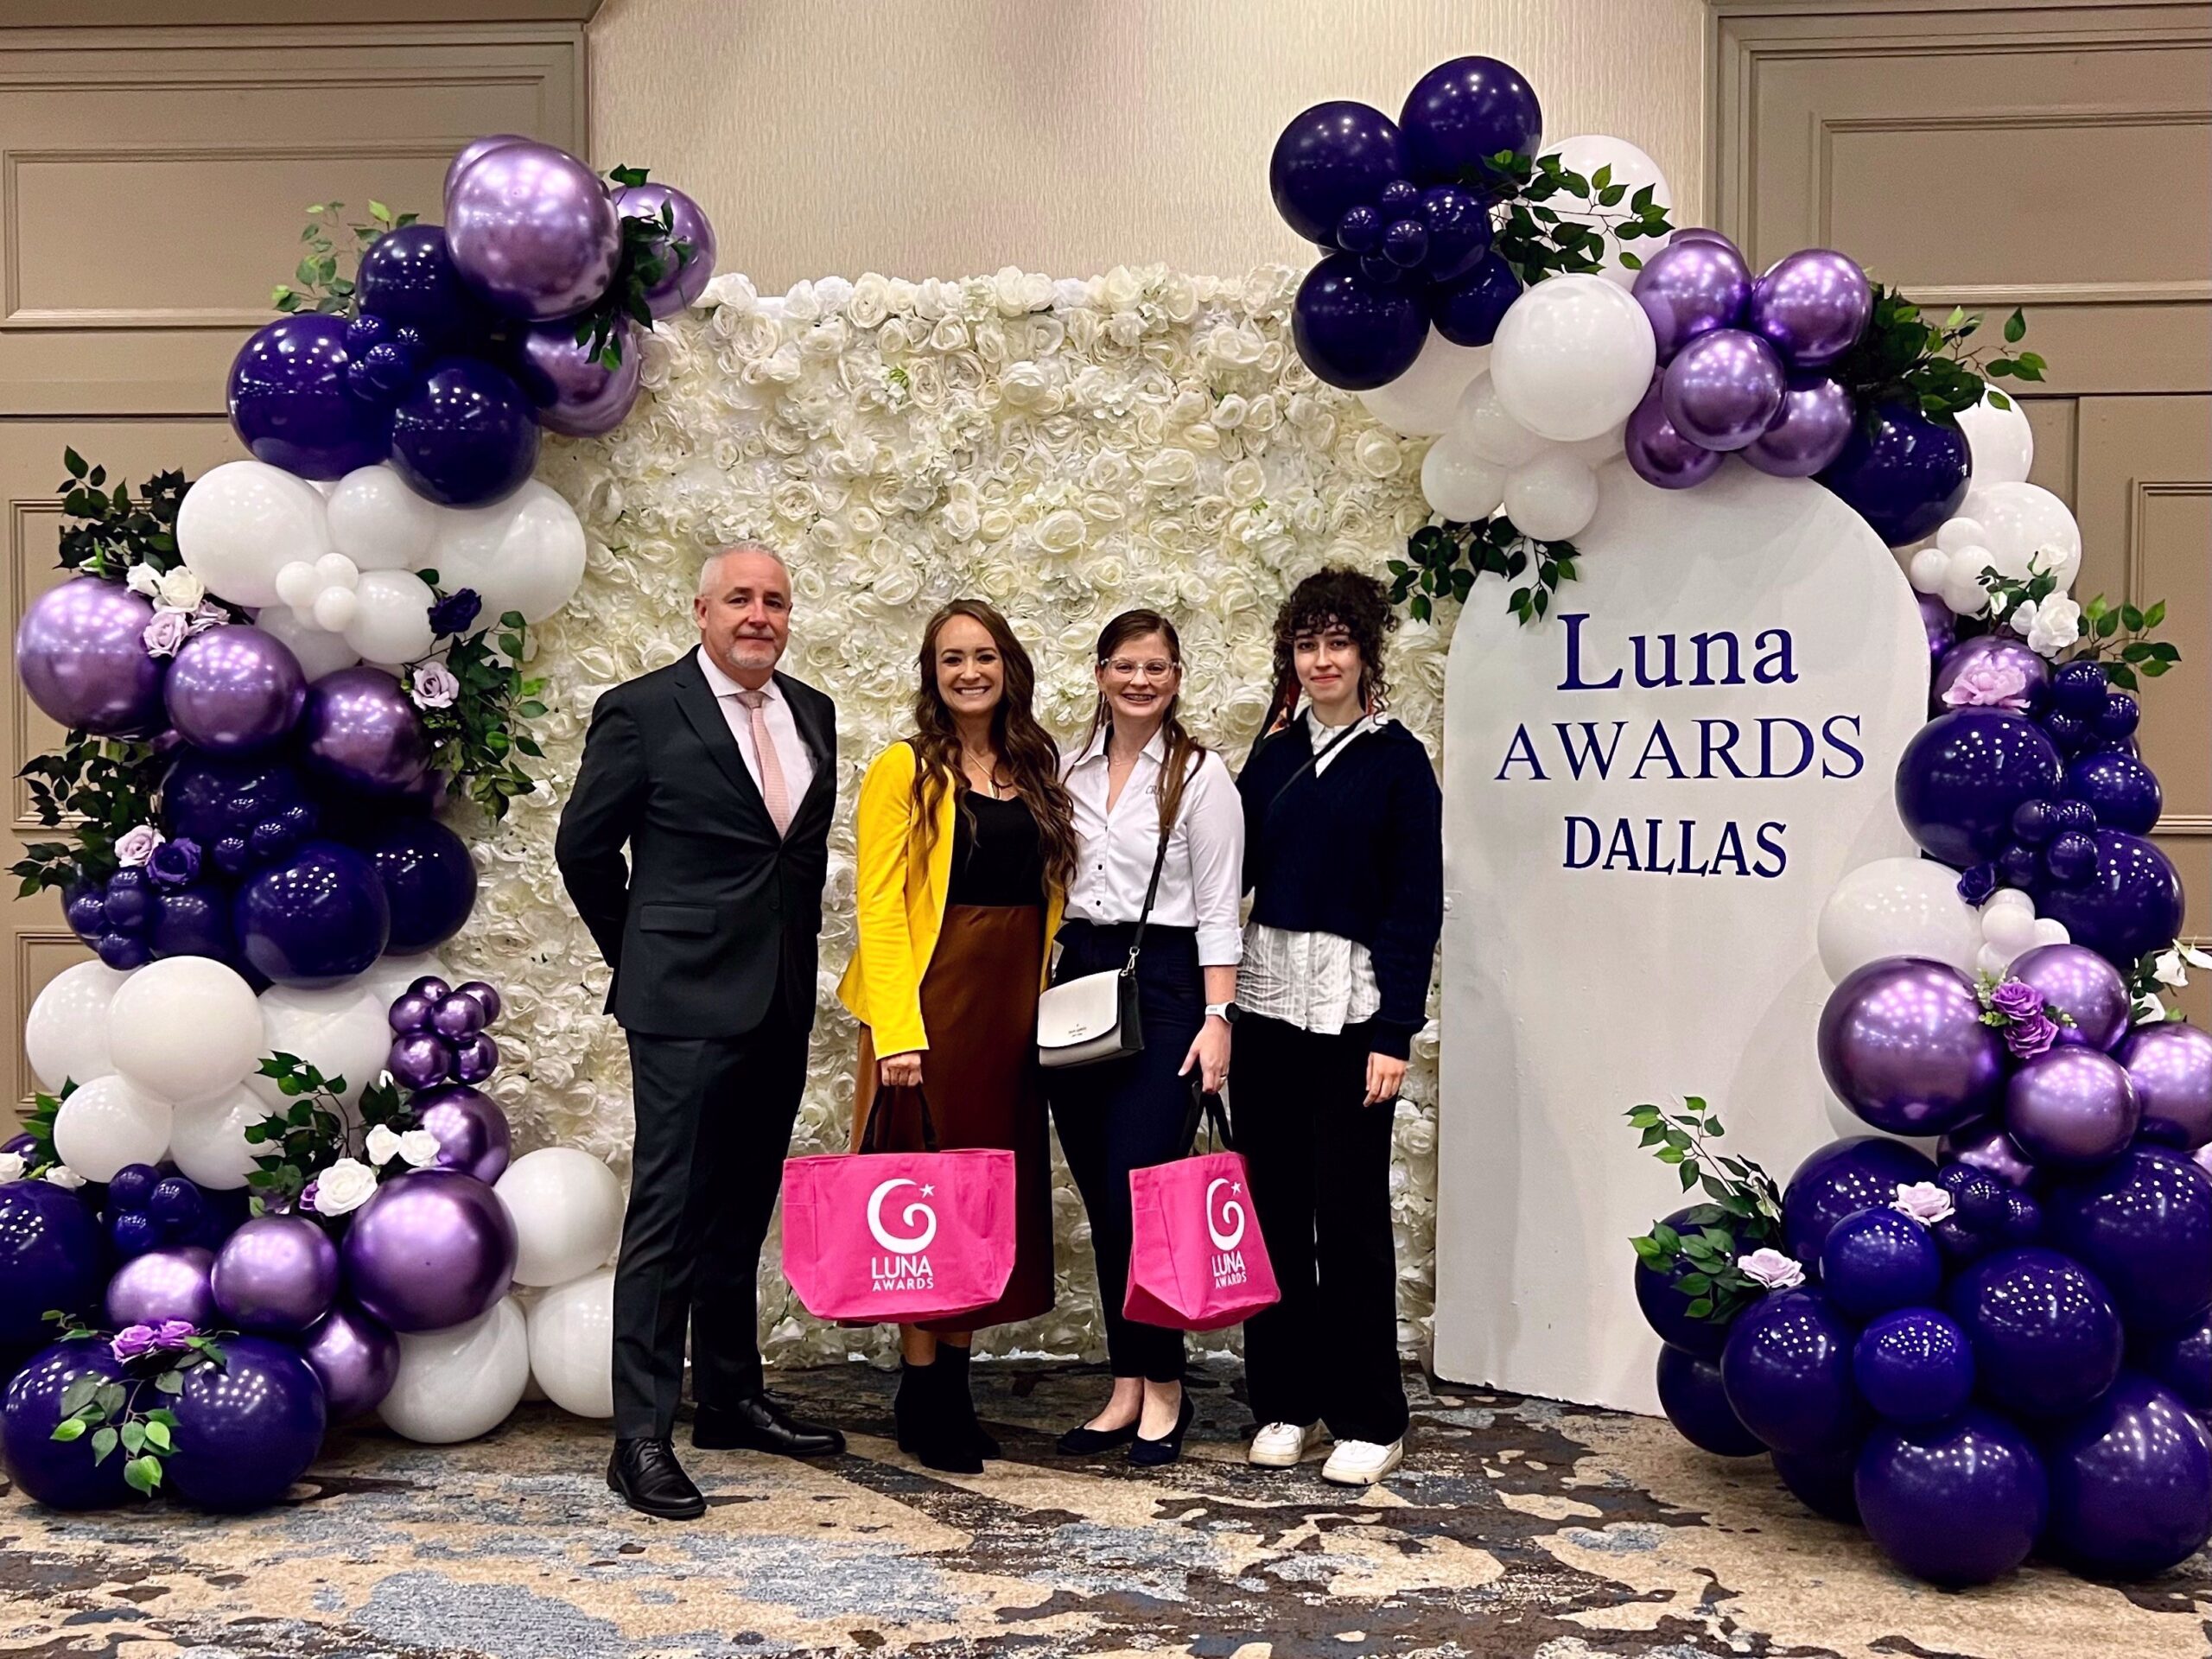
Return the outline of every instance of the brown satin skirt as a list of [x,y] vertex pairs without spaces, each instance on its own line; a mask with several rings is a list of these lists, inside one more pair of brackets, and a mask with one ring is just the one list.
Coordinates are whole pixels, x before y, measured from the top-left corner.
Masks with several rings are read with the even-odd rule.
[[[1016,1154],[1016,1260],[1007,1287],[996,1302],[958,1317],[925,1324],[924,1330],[958,1333],[1033,1318],[1053,1306],[1054,1280],[1047,1118],[1036,1058],[1037,1004],[1046,949],[1042,906],[948,906],[931,961],[920,986],[920,1004],[931,1047],[922,1055],[924,1090],[941,1149],[1002,1147]],[[919,1104],[911,1091],[902,1090],[885,1105],[890,1114],[886,1149],[919,1151],[923,1147]],[[862,1028],[859,1058],[855,1128],[865,1123],[876,1091],[878,1073],[870,1031]]]

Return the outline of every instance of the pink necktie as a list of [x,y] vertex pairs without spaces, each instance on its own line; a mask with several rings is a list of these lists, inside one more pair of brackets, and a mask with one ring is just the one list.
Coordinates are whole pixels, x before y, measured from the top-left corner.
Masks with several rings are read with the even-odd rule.
[[750,711],[750,726],[764,801],[780,837],[787,832],[791,813],[787,790],[778,752],[766,721],[765,707],[767,698],[765,690],[740,689],[734,695]]

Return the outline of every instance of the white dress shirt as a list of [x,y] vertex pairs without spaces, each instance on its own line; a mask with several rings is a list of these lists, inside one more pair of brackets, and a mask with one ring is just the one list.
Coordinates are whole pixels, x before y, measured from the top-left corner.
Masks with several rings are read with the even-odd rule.
[[[790,807],[796,812],[814,776],[814,760],[798,732],[790,702],[772,677],[762,689],[766,700],[760,710],[778,757]],[[751,710],[738,696],[745,689],[720,668],[702,645],[696,648],[696,658],[710,690],[715,695],[747,768],[757,787],[761,785],[761,769],[753,742]]]
[[[1067,917],[1102,925],[1133,924],[1140,918],[1159,842],[1159,791],[1166,754],[1165,735],[1157,732],[1141,753],[1109,811],[1108,734],[1103,731],[1084,752],[1063,764],[1063,778],[1072,801],[1080,858],[1065,907]],[[1240,918],[1243,830],[1243,805],[1228,769],[1217,753],[1203,754],[1182,795],[1178,818],[1173,828],[1150,920],[1160,925],[1195,929],[1201,966],[1235,966],[1242,955]]]

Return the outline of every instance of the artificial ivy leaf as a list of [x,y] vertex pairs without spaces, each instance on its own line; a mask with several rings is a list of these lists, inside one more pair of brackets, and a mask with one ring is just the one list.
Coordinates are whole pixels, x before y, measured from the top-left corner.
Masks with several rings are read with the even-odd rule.
[[152,1455],[143,1455],[132,1459],[124,1465],[124,1479],[132,1488],[149,1496],[161,1484],[162,1472],[159,1459]]
[[73,1442],[85,1434],[86,1425],[82,1418],[68,1417],[60,1421],[51,1433],[50,1440],[60,1442]]

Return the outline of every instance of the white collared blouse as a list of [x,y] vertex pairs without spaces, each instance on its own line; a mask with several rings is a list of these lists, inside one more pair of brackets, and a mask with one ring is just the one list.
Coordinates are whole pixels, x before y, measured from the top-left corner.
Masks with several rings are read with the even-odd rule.
[[[1159,843],[1158,800],[1166,755],[1165,734],[1154,733],[1109,811],[1107,734],[1102,731],[1084,751],[1063,763],[1063,779],[1072,801],[1080,856],[1065,908],[1067,918],[1103,925],[1131,924],[1139,919]],[[1195,929],[1201,966],[1235,966],[1242,957],[1241,901],[1243,830],[1243,805],[1227,766],[1218,753],[1203,753],[1186,785],[1170,837],[1151,920],[1160,925]]]

